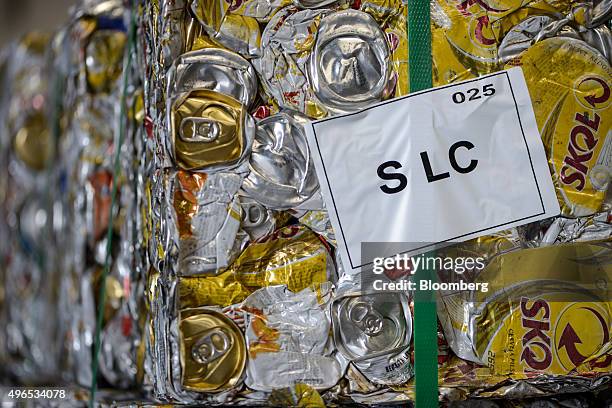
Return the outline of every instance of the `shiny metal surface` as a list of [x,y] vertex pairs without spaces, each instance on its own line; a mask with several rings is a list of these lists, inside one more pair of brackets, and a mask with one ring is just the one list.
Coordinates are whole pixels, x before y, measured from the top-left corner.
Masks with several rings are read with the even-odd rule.
[[365,12],[350,9],[332,13],[321,20],[314,48],[308,63],[308,75],[310,84],[317,98],[325,107],[335,112],[345,112],[354,111],[381,100],[390,75],[390,50],[384,33],[374,19]]
[[85,60],[86,76],[88,85],[91,91],[96,92],[108,92],[112,90],[121,74],[124,49],[127,39],[127,35],[124,31],[116,30],[101,29],[95,31],[91,36],[85,49],[86,56]]
[[595,5],[592,9],[590,15],[590,20],[587,24],[588,27],[593,27],[602,26],[612,18],[612,0],[600,0],[598,3],[597,1]]
[[[590,304],[590,309],[602,308],[601,320],[578,314],[572,319],[572,330],[576,330],[585,345],[590,341],[594,350],[602,346],[599,340],[604,318],[609,322],[609,306],[601,300],[610,294],[606,286],[592,285],[594,273],[604,277],[612,272],[609,261],[611,252],[610,243],[576,243],[565,245],[544,245],[540,247],[509,252],[493,258],[473,282],[489,282],[489,292],[471,291],[442,292],[440,298],[444,304],[439,315],[446,338],[454,353],[462,359],[489,365],[490,375],[505,375],[509,372],[527,372],[534,364],[533,360],[525,359],[530,345],[528,336],[529,328],[526,323],[529,317],[524,314],[526,302],[536,299],[546,310],[542,317],[547,327],[547,336],[559,339],[566,327],[564,319],[571,308],[585,310],[584,305]],[[553,351],[548,351],[548,363],[537,370],[542,375],[563,375],[582,361],[567,359],[567,354],[558,351],[565,346],[553,343]],[[599,367],[609,372],[610,360]],[[507,333],[519,333],[523,335],[513,336]]]
[[293,0],[293,4],[296,6],[304,8],[317,8],[325,6],[328,6],[338,2],[338,0]]
[[209,172],[221,170],[237,166],[247,158],[250,151],[255,131],[253,118],[247,113],[244,106],[236,99],[214,91],[202,90],[195,90],[184,94],[174,100],[168,113],[168,124],[171,134],[171,143],[170,150],[177,165],[183,169],[193,171],[205,171]]
[[607,59],[608,63],[612,64],[612,33],[609,27],[605,25],[601,25],[591,30],[586,30],[585,32],[581,32],[581,38],[588,44],[595,48]]
[[53,152],[52,138],[48,128],[47,120],[43,113],[38,111],[33,111],[27,115],[22,115],[18,120],[21,126],[14,135],[13,146],[15,154],[19,160],[23,162],[28,168],[35,171],[39,171],[49,167]]
[[517,59],[525,51],[531,46],[536,43],[552,37],[561,37],[572,38],[583,41],[598,51],[612,64],[612,34],[607,26],[603,25],[589,29],[584,26],[577,25],[571,18],[556,19],[550,16],[536,15],[525,19],[511,29],[506,35],[499,46],[498,51],[500,62],[505,64]]
[[46,237],[45,236],[52,222],[50,213],[46,207],[43,199],[33,196],[28,196],[24,202],[18,213],[19,238],[26,253],[35,256],[40,256],[40,251],[44,250]]
[[255,241],[273,232],[276,226],[276,219],[274,213],[252,198],[244,196],[239,196],[240,204],[242,208],[242,220],[241,227],[250,237],[251,241]]
[[227,354],[233,344],[232,338],[224,331],[220,327],[215,327],[203,333],[200,337],[193,345],[191,349],[191,358],[200,364],[209,364]]
[[168,73],[168,92],[169,96],[197,89],[205,89],[221,93],[232,97],[248,107],[252,104],[257,94],[257,77],[253,68],[250,63],[239,55],[230,51],[216,48],[207,48],[183,54],[177,59]]
[[[82,0],[70,24],[52,44],[38,43],[24,55],[22,45],[0,54],[0,79],[7,89],[0,99],[0,158],[0,279],[0,371],[16,385],[47,381],[91,385],[97,310],[101,312],[98,384],[125,390],[116,396],[101,389],[96,402],[104,406],[164,403],[191,406],[243,406],[408,405],[413,401],[410,293],[363,293],[361,275],[347,273],[339,259],[334,232],[317,185],[302,130],[305,115],[316,120],[409,92],[407,4],[405,0],[162,0],[136,2],[133,15],[123,0]],[[530,404],[571,387],[586,401],[612,378],[608,344],[610,305],[582,295],[594,310],[603,309],[602,321],[583,304],[560,306],[550,282],[541,281],[547,271],[581,274],[610,258],[610,253],[531,254],[577,241],[611,241],[609,153],[610,34],[603,21],[611,1],[575,2],[545,0],[541,2],[432,0],[433,79],[439,86],[521,64],[555,184],[567,157],[588,168],[580,194],[558,189],[566,215],[471,240],[450,254],[483,258],[498,270],[469,270],[460,277],[503,286],[503,290],[445,292],[437,313],[446,336],[438,329],[440,399],[458,400],[508,397],[497,404]],[[523,363],[531,350],[539,360],[546,344],[554,360],[550,370],[525,370]],[[136,44],[125,44],[124,25],[136,17]],[[525,327],[519,300],[525,296],[530,315],[544,307]],[[561,344],[570,321],[580,341]],[[108,274],[102,282],[109,232],[112,237]],[[581,119],[593,127],[592,136],[576,133]],[[86,394],[79,388],[69,403],[82,406]],[[572,345],[582,364],[566,366]],[[120,70],[131,48],[132,66],[125,76]],[[132,391],[155,401],[127,400]],[[556,394],[546,406],[568,400]],[[60,76],[61,97],[55,92],[57,72]],[[387,60],[380,40],[392,51]],[[104,308],[97,294],[105,288]],[[112,176],[116,153],[119,174]],[[578,151],[597,143],[592,152]],[[115,185],[119,194],[110,200]]]
[[331,293],[331,285],[323,284],[316,291],[311,287],[298,292],[291,291],[284,285],[278,285],[262,288],[254,292],[242,303],[241,308],[250,314],[245,332],[249,358],[246,370],[245,384],[250,388],[259,391],[269,392],[284,387],[291,387],[297,383],[303,383],[319,390],[327,389],[336,384],[343,373],[338,362],[331,354],[330,329],[329,316],[326,312]]
[[242,5],[242,1],[238,2],[199,0],[192,0],[190,10],[211,40],[229,49],[247,57],[256,57],[259,53],[260,39],[261,35],[258,20],[245,14],[252,14],[237,11]]
[[510,30],[503,39],[499,46],[498,51],[499,58],[502,63],[507,63],[512,60],[519,57],[533,42],[536,37],[541,30],[555,20],[549,16],[539,15],[530,17],[522,21]]
[[[609,80],[612,71],[609,63],[600,52],[582,40],[565,35],[559,35],[537,41],[521,54],[520,60],[549,162],[561,209],[563,215],[577,217],[586,216],[602,211],[607,193],[605,186],[608,178],[600,165],[607,161],[610,139],[605,136],[608,132],[610,116],[605,114],[609,104]],[[587,109],[590,115],[597,115],[601,123],[589,130],[593,135],[593,142],[589,147],[593,150],[583,157],[580,185],[564,183],[565,162],[568,152],[574,151],[575,139],[573,130],[577,125],[576,119]],[[605,97],[584,102],[584,98],[595,92]],[[562,31],[547,28],[541,32],[553,33]],[[595,78],[588,81],[584,78]]]
[[242,188],[250,196],[269,208],[276,209],[288,209],[296,206],[310,198],[318,188],[318,185],[303,126],[308,122],[307,118],[295,112],[284,111],[264,119],[258,123],[249,164],[251,172],[244,182]]
[[347,358],[354,361],[359,361],[394,352],[409,344],[412,334],[412,321],[407,298],[403,293],[382,293],[348,295],[338,298],[332,306],[332,319],[334,331],[334,340],[339,351]]
[[561,20],[552,22],[540,30],[534,39],[533,44],[552,37],[564,37],[577,39],[583,41],[598,51],[611,63],[612,61],[612,35],[609,28],[603,25],[592,29],[588,29],[581,25],[577,25],[569,16]]
[[189,309],[181,311],[180,334],[180,355],[182,371],[182,381],[185,388],[194,391],[219,391],[236,386],[246,365],[246,346],[243,334],[232,320],[217,310],[205,308]]
[[240,231],[241,209],[236,194],[248,169],[245,163],[231,172],[217,172],[213,174],[180,171],[175,175],[173,198],[173,209],[176,219],[176,229],[179,233],[177,273],[182,276],[208,274],[213,276],[229,266],[245,245],[246,235]]
[[95,0],[84,0],[82,9],[77,10],[77,13],[81,13],[84,15],[103,15],[114,18],[121,18],[124,11],[123,4],[121,0],[103,0],[99,1]]
[[306,10],[300,10],[294,6],[288,6],[278,11],[266,26],[262,35],[261,57],[252,60],[253,65],[256,69],[263,86],[265,93],[275,100],[279,107],[300,112],[310,117],[322,117],[327,114],[315,99],[308,81],[306,70],[306,66],[313,47],[319,23],[322,17],[330,13],[328,9]]
[[605,211],[588,217],[572,218],[559,217],[555,219],[546,229],[541,238],[541,242],[545,245],[549,245],[559,243],[585,241],[610,240],[612,237],[612,225],[606,221],[612,216],[612,211]]

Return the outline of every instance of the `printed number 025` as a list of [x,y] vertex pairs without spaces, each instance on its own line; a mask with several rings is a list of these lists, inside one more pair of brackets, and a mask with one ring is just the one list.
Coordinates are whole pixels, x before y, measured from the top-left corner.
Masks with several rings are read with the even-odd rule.
[[[472,101],[483,98],[482,96],[488,97],[495,94],[495,90],[492,84],[486,84],[481,88],[483,89],[475,88],[468,89],[465,93],[460,91],[457,92],[452,95],[453,103],[460,104],[466,101]],[[482,95],[479,94],[482,92]]]

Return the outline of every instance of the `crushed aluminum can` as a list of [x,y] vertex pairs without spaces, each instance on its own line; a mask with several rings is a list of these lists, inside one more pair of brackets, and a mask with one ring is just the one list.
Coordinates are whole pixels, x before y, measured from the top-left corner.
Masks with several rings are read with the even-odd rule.
[[[438,369],[438,379],[440,386],[440,392],[445,400],[458,401],[451,405],[455,408],[512,408],[516,407],[529,408],[557,408],[561,407],[584,408],[599,406],[609,406],[602,400],[598,401],[590,399],[608,386],[610,375],[603,375],[593,378],[586,378],[574,375],[562,376],[539,374],[532,372],[519,379],[509,379],[508,376],[494,374],[489,367],[463,360],[453,355],[450,360]],[[571,398],[571,394],[558,394],[561,389],[579,392],[579,399]],[[463,402],[468,396],[478,394],[478,399],[469,399]]]
[[[390,57],[391,73],[385,94],[382,99],[387,99],[387,97],[397,97],[405,95],[409,92],[408,62],[407,3],[403,0],[368,0],[360,2],[359,10],[367,13],[373,17],[384,32],[388,43],[391,55]],[[354,3],[353,8],[358,4]]]
[[300,383],[294,386],[273,390],[266,402],[268,406],[289,407],[322,407],[326,406],[323,398],[314,388],[306,384]]
[[328,281],[334,281],[336,272],[333,258],[325,241],[305,226],[297,225],[291,225],[278,229],[273,233],[246,247],[229,269],[235,274],[237,279],[246,287],[258,288],[273,285],[286,284],[290,290],[296,292],[312,285],[318,285]]
[[[520,249],[524,244],[524,238],[515,227],[511,229],[504,230],[488,235],[483,236],[461,243],[455,244],[439,250],[439,255],[443,257],[458,258],[463,257],[482,258],[482,264],[485,265],[494,258],[502,254]],[[467,268],[463,273],[470,274],[476,274],[483,268],[476,265],[470,269]],[[452,273],[459,273],[455,269]]]
[[607,59],[610,64],[612,64],[612,30],[607,26],[603,25],[580,33],[580,38],[588,44],[595,48]]
[[97,27],[93,33],[88,37],[84,52],[85,52],[85,75],[89,91],[93,93],[104,92],[110,92],[116,87],[116,83],[121,76],[122,68],[122,62],[125,46],[127,42],[127,37],[121,16],[115,19],[98,19],[96,22]]
[[218,392],[235,387],[240,382],[246,363],[246,348],[244,336],[236,324],[229,318],[219,311],[208,308],[181,309],[179,326],[180,338],[180,356],[182,373],[181,377],[183,387],[187,390],[202,392]]
[[249,236],[251,241],[256,241],[271,233],[276,229],[277,221],[275,213],[264,206],[252,198],[241,195],[239,198],[242,209],[243,216],[241,225],[243,229]]
[[[563,216],[586,216],[600,211],[605,200],[612,173],[612,137],[610,130],[612,119],[608,113],[612,100],[611,87],[612,69],[607,61],[595,50],[582,41],[573,38],[555,37],[537,42],[521,55],[520,62],[530,93],[538,126],[545,146]],[[563,75],[558,74],[559,66],[563,66]]]
[[347,359],[371,381],[378,384],[395,385],[406,383],[413,376],[413,370],[410,358],[410,343],[412,335],[412,318],[408,303],[408,298],[402,293],[384,293],[350,293],[336,298],[331,307],[334,341],[342,356]]
[[241,208],[236,194],[244,176],[244,172],[207,174],[177,171],[173,188],[173,204],[179,238],[178,274],[182,275],[211,274],[217,274],[222,269],[228,267],[246,243],[246,234],[240,234]]
[[309,385],[316,389],[327,389],[336,384],[342,375],[339,363],[332,357],[329,339],[330,331],[330,323],[326,310],[331,294],[331,283],[320,287],[320,293],[308,288],[296,293],[289,291],[286,286],[272,286],[255,291],[239,307],[249,314],[249,322],[246,331],[246,337],[249,357],[247,366],[245,383],[250,388],[262,391],[271,391],[278,388],[291,387],[300,383]]
[[343,113],[357,110],[379,101],[386,95],[391,72],[390,50],[386,35],[375,20],[367,13],[349,9],[331,13],[322,18],[319,25],[315,43],[309,59],[307,69],[309,82],[318,101],[332,113]]
[[182,308],[205,306],[216,306],[225,307],[236,304],[244,300],[251,292],[250,288],[243,285],[232,271],[227,271],[214,276],[192,276],[179,278],[178,287],[180,304]]
[[50,125],[48,118],[50,88],[45,66],[47,62],[46,51],[50,43],[50,35],[41,33],[31,33],[25,36],[9,50],[11,54],[6,63],[6,73],[7,77],[5,103],[0,109],[4,111],[3,123],[0,127],[2,131],[0,146],[5,142],[4,138],[10,138],[12,150],[20,166],[25,168],[25,173],[36,173],[50,168],[55,154]]
[[599,26],[604,25],[606,21],[609,21],[612,15],[612,2],[604,0],[600,0],[593,8],[591,15],[591,21],[588,27]]
[[250,63],[237,54],[220,48],[207,48],[199,50],[188,52],[178,57],[168,72],[168,100],[180,94],[194,90],[208,90],[231,96],[247,107],[251,106],[257,95],[257,89],[258,83],[256,74]]
[[254,121],[247,111],[245,106],[232,97],[214,91],[204,90],[194,90],[180,95],[173,101],[168,111],[168,122],[171,146],[169,149],[177,166],[184,170],[212,172],[237,167],[247,158],[250,151],[255,131]]
[[298,217],[300,223],[307,226],[318,234],[324,237],[328,243],[337,248],[337,243],[332,225],[326,210],[309,210],[305,212],[299,212],[295,215],[300,214]]
[[0,97],[0,310],[0,371],[4,379],[14,384],[39,384],[54,381],[61,366],[61,340],[58,335],[58,304],[57,290],[61,273],[57,261],[60,248],[54,228],[60,224],[60,218],[54,212],[55,151],[48,114],[50,106],[49,54],[50,36],[46,33],[34,32],[23,36],[0,52],[0,77],[3,91]]
[[13,149],[16,157],[30,169],[34,171],[40,171],[49,167],[53,152],[51,133],[44,113],[38,111],[34,111],[23,117],[18,118],[12,125],[18,128],[13,139]]
[[612,211],[606,211],[585,217],[574,218],[558,217],[553,220],[544,233],[541,241],[541,245],[548,245],[560,243],[589,241],[606,240],[612,239]]
[[438,312],[445,336],[454,352],[462,359],[488,365],[489,374],[515,379],[531,378],[534,373],[550,375],[565,375],[572,371],[576,376],[609,373],[612,359],[608,352],[610,323],[612,319],[610,291],[606,284],[612,276],[611,258],[612,248],[609,242],[597,242],[557,245],[510,252],[494,258],[480,273],[472,278],[473,283],[487,283],[489,287],[486,292],[478,290],[458,291],[441,291]]
[[279,210],[294,208],[306,201],[317,191],[319,187],[310,154],[305,134],[304,126],[309,119],[295,112],[283,111],[277,114],[266,118],[257,123],[257,129],[249,163],[250,173],[243,182],[242,189],[251,197],[268,208]]
[[[102,168],[92,170],[85,183],[86,195],[86,211],[85,220],[89,233],[88,238],[90,246],[94,247],[96,243],[104,239],[109,226],[108,222],[111,209],[111,195],[113,183],[113,175],[108,169]],[[104,253],[103,252],[99,260],[99,264],[104,264]]]
[[241,302],[251,293],[259,288],[276,285],[285,285],[295,293],[309,287],[317,288],[334,277],[334,265],[327,248],[316,235],[304,227],[290,226],[279,229],[265,238],[250,244],[227,270],[215,276],[198,276],[180,277],[178,285],[180,304],[182,308],[202,306],[228,306]]
[[288,6],[278,11],[266,26],[262,35],[262,55],[258,58],[252,60],[253,65],[258,73],[265,92],[282,108],[298,111],[310,117],[319,118],[326,116],[327,112],[323,108],[316,100],[309,85],[306,70],[307,61],[312,49],[315,39],[317,28],[322,17],[330,12],[326,9],[312,10],[299,10],[293,6]]
[[222,1],[196,0],[192,0],[191,6],[191,10],[210,38],[217,43],[243,55],[249,57],[254,57],[258,56],[261,39],[261,35],[258,21],[254,18],[234,13],[235,5],[230,2]]
[[445,0],[437,0],[439,7],[438,12],[446,22],[441,28],[452,52],[467,69],[482,73],[490,72],[497,68],[497,43],[492,18],[498,19],[498,13],[507,13],[507,8],[484,6],[492,9],[488,11],[481,7],[481,3],[461,3]]
[[450,17],[454,15],[453,11],[441,6],[442,1],[431,1],[431,36],[432,58],[432,84],[435,86],[445,85],[454,82],[469,79],[475,77],[477,73],[475,68],[470,67],[464,64],[465,60],[462,56],[455,52],[453,47],[447,39],[446,32],[450,29],[453,22]]
[[596,49],[607,59],[609,63],[612,63],[612,35],[609,28],[605,25],[588,29],[572,20],[569,16],[562,19],[543,28],[533,39],[533,44],[547,38],[558,36],[580,39]]
[[[252,61],[260,76],[265,92],[274,99],[281,108],[297,111],[313,118],[322,118],[331,113],[355,110],[390,96],[397,81],[396,76],[391,76],[391,53],[386,34],[369,14],[358,10],[298,9],[292,5],[278,11],[270,21],[262,35],[262,56]],[[343,29],[336,29],[337,25],[347,21],[347,25],[342,25]],[[324,19],[323,31],[319,34],[319,26]]]
[[527,48],[532,45],[535,37],[547,26],[557,20],[551,16],[545,15],[536,15],[527,18],[515,26],[505,35],[498,48],[498,56],[501,62],[505,64],[517,59]]
[[[465,2],[461,3],[445,0],[437,0],[436,9],[434,16],[453,52],[460,62],[468,70],[475,74],[481,74],[498,70],[502,68],[499,62],[498,48],[502,39],[511,28],[522,20],[533,15],[547,15],[557,18],[571,9],[572,2],[567,0],[534,2],[527,4],[510,0],[504,0],[497,2]],[[444,66],[443,61],[438,62]]]
[[[62,58],[70,58],[79,72],[79,82],[77,92],[81,97],[87,94],[91,96],[113,93],[118,87],[118,81],[121,75],[123,54],[127,43],[127,31],[123,20],[125,8],[120,0],[102,0],[89,3],[85,2],[73,10],[73,22],[66,33],[69,37],[61,39],[62,47],[68,48],[73,55],[69,57],[66,53],[57,57]],[[63,65],[67,61],[62,61]]]
[[560,19],[555,15],[535,15],[526,18],[510,29],[505,35],[498,48],[498,55],[501,63],[510,64],[520,64],[520,55],[532,45],[547,38],[556,37],[561,37],[574,38],[585,42],[596,49],[607,59],[609,63],[612,62],[612,35],[609,28],[605,26],[595,27],[591,29],[587,29],[583,26],[579,25],[569,17]]
[[[115,276],[107,276],[106,287],[107,297],[105,305],[105,319],[100,341],[99,369],[104,378],[116,387],[123,388],[136,388],[140,362],[137,353],[142,341],[138,323],[140,319],[138,305],[141,293],[131,293],[139,289],[138,282],[130,279],[130,269],[123,258],[116,265],[114,273],[118,274],[124,280],[122,285]],[[112,313],[107,313],[108,307],[112,307]]]
[[578,3],[572,10],[569,16],[570,17],[579,24],[589,28],[593,28],[605,26],[612,16],[612,3],[608,0],[595,0],[591,2]]

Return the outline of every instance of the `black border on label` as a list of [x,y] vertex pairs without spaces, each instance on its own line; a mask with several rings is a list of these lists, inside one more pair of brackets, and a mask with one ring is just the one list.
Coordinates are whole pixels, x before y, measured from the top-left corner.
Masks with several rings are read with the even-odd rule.
[[354,267],[349,249],[348,248],[338,212],[323,160],[316,134],[315,125],[334,119],[351,116],[389,104],[397,101],[432,92],[437,90],[459,86],[463,86],[469,83],[480,81],[493,77],[501,75],[505,75],[507,81],[512,95],[519,124],[527,152],[532,172],[542,208],[542,212],[529,216],[507,222],[447,239],[433,244],[426,245],[393,255],[392,256],[431,247],[473,234],[500,227],[517,222],[540,216],[546,213],[544,204],[541,192],[535,172],[529,147],[527,142],[519,112],[518,106],[509,76],[507,71],[502,71],[470,80],[429,89],[389,100],[355,112],[324,119],[311,123],[313,134],[321,162],[334,209],[340,228],[345,248],[351,265],[351,269],[356,269],[365,266],[373,264],[373,262],[365,263]]

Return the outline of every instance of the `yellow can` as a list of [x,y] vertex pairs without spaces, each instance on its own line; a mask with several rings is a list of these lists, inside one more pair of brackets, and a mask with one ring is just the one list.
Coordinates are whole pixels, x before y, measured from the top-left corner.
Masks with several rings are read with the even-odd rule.
[[610,372],[612,364],[610,331],[612,327],[612,303],[607,283],[612,277],[612,265],[609,261],[612,251],[609,242],[569,244],[514,251],[497,256],[475,277],[466,276],[461,278],[488,284],[488,291],[470,291],[448,292],[442,296],[443,311],[440,318],[453,350],[463,358],[487,365],[492,375],[523,379],[536,374],[558,375],[604,373]]
[[31,169],[38,171],[42,170],[49,166],[53,151],[50,130],[45,116],[42,111],[34,111],[24,119],[24,123],[14,136],[13,146],[16,156]]
[[572,2],[567,0],[557,1],[506,0],[488,1],[474,0],[467,1],[445,0],[438,0],[439,7],[434,15],[434,19],[443,31],[445,37],[454,53],[456,58],[470,71],[477,74],[484,74],[502,69],[499,59],[498,48],[506,33],[518,22],[530,15],[553,14],[558,15],[570,9]]
[[604,201],[612,172],[612,138],[609,133],[612,122],[612,97],[610,89],[612,85],[612,69],[604,57],[580,40],[559,37],[547,39],[535,44],[522,54],[520,60],[531,97],[536,118],[549,159],[550,166],[563,214],[570,216],[586,216],[599,211]]
[[194,90],[178,97],[173,103],[171,108],[170,117],[174,157],[177,165],[183,170],[201,170],[235,165],[242,159],[247,149],[247,139],[252,139],[246,133],[254,131],[253,121],[242,104],[238,101],[231,97],[217,92],[205,90]]
[[334,269],[332,257],[325,242],[305,226],[290,226],[281,228],[258,242],[251,243],[225,272],[215,276],[197,277],[181,277],[179,283],[179,294],[181,307],[191,307],[209,305],[228,306],[242,301],[252,292],[262,287],[285,284],[294,293],[309,287],[318,287],[329,280]]
[[243,334],[233,321],[217,310],[205,308],[183,309],[180,314],[179,330],[180,334],[180,355],[183,387],[188,390],[200,392],[215,392],[233,388],[238,384],[246,364],[246,346]]
[[87,42],[85,49],[85,62],[86,78],[89,89],[93,92],[110,92],[122,73],[122,62],[125,46],[127,42],[127,36],[125,32],[116,30],[97,30],[92,33]]
[[210,38],[218,44],[248,57],[253,57],[257,56],[261,41],[261,35],[258,21],[254,18],[236,13],[237,9],[241,2],[235,2],[238,4],[222,1],[193,0],[191,7],[193,14],[203,27]]

